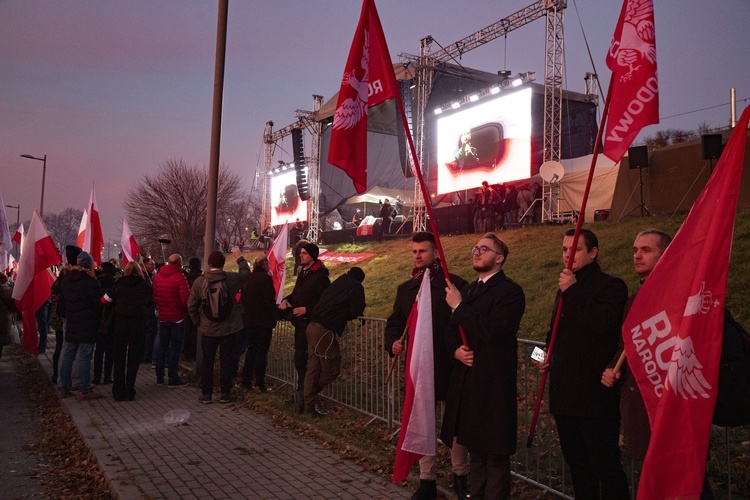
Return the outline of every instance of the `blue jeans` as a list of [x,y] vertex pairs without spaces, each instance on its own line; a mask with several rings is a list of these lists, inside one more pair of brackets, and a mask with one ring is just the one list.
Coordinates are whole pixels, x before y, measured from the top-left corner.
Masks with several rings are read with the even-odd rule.
[[60,377],[59,375],[60,389],[63,391],[69,391],[71,386],[71,375],[73,363],[78,353],[79,357],[79,380],[81,393],[88,393],[91,388],[91,362],[95,344],[93,343],[81,343],[65,342],[63,350],[63,360],[60,369]]
[[156,372],[157,380],[163,380],[164,376],[164,366],[166,361],[167,366],[168,382],[175,383],[179,380],[178,369],[179,359],[182,349],[185,330],[185,321],[177,323],[167,322],[159,322],[158,355],[156,361]]

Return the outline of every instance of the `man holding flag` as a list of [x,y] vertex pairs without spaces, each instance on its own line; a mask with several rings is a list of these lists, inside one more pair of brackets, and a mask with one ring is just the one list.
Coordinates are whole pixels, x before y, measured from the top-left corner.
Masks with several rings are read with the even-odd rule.
[[[430,269],[430,280],[431,300],[429,306],[432,327],[430,331],[418,333],[430,336],[432,346],[434,387],[433,394],[415,394],[414,398],[425,397],[434,398],[435,401],[446,401],[453,365],[453,361],[446,342],[447,335],[457,330],[457,326],[449,326],[452,311],[446,302],[446,281],[437,250],[435,236],[427,231],[413,234],[412,255],[414,268],[410,279],[398,286],[392,314],[387,319],[384,336],[384,347],[393,356],[399,356],[404,349],[404,332],[418,293],[425,270]],[[405,470],[394,471],[394,482],[399,482],[405,478],[411,465],[418,460],[420,465],[420,487],[412,498],[419,499],[437,498],[437,472],[435,456],[426,455],[421,457],[413,457],[411,462],[405,464]],[[465,447],[454,442],[450,452],[454,475],[454,487],[459,498],[466,498],[468,494],[468,474],[469,470],[468,453]],[[450,280],[458,290],[462,290],[467,284],[461,277],[451,274]],[[401,433],[407,432],[402,421]],[[434,435],[435,429],[429,429],[430,436]],[[414,346],[414,339],[410,337],[410,342]]]

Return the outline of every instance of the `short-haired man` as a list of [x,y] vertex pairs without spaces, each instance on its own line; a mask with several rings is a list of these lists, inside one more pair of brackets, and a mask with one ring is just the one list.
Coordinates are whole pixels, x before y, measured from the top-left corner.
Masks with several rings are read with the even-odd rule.
[[187,279],[182,271],[182,257],[178,254],[171,254],[166,265],[161,267],[153,282],[153,299],[159,311],[159,333],[158,352],[156,362],[156,374],[157,384],[164,384],[164,377],[165,359],[167,366],[168,384],[169,388],[180,387],[187,385],[179,376],[178,371],[179,359],[182,349],[185,332],[185,320],[188,310],[188,299],[190,291]]
[[[621,334],[622,314],[627,297],[627,288],[623,280],[603,273],[597,261],[599,250],[597,236],[589,230],[582,230],[575,249],[573,247],[575,229],[569,229],[563,240],[563,262],[567,263],[569,256],[574,255],[572,269],[563,269],[558,278],[559,287],[552,323],[558,306],[562,308],[555,343],[550,359],[540,365],[542,371],[549,369],[549,408],[555,419],[563,455],[570,468],[576,498],[628,499],[629,495],[627,479],[620,461],[619,440],[619,412],[617,392],[600,384],[601,374],[616,352]],[[547,337],[547,345],[550,340],[551,331]]]
[[446,290],[446,301],[453,311],[451,324],[463,327],[468,345],[463,345],[461,336],[454,329],[448,340],[448,347],[456,361],[452,374],[440,438],[446,443],[456,442],[470,450],[471,498],[511,499],[510,456],[516,451],[517,431],[517,333],[525,308],[525,297],[522,288],[506,276],[502,269],[508,255],[508,246],[493,233],[486,233],[472,250],[473,269],[478,272],[478,278],[461,292],[452,284]]
[[[398,286],[392,313],[385,324],[384,346],[391,356],[400,355],[403,349],[402,336],[411,310],[414,303],[426,269],[430,269],[431,302],[433,331],[434,381],[436,401],[445,401],[453,367],[453,358],[446,343],[446,339],[450,331],[457,327],[449,325],[452,312],[445,300],[446,279],[438,254],[435,236],[429,232],[418,232],[412,236],[412,257],[414,265],[411,278]],[[426,456],[420,459],[420,487],[412,498],[419,500],[437,498],[437,478],[436,457]],[[468,496],[468,452],[462,445],[454,443],[451,449],[451,459],[454,475],[454,486],[460,499]],[[461,291],[467,282],[457,275],[450,274],[450,281]]]
[[267,256],[257,257],[250,276],[243,286],[241,298],[244,309],[243,317],[248,344],[245,356],[242,380],[243,387],[250,390],[253,386],[253,375],[255,379],[255,384],[260,392],[265,392],[269,390],[265,380],[268,352],[270,347],[273,331],[278,319],[278,309],[276,303],[276,293],[272,276],[269,273],[270,264]]
[[348,320],[354,320],[363,313],[366,306],[363,284],[365,274],[360,267],[352,267],[347,273],[339,277],[324,290],[312,313],[310,322],[306,330],[308,349],[307,371],[304,382],[304,412],[316,416],[324,415],[317,408],[317,394],[327,386],[337,379],[340,373],[341,363],[341,354],[337,337],[341,336]]
[[391,226],[395,216],[395,210],[388,199],[386,197],[380,211],[381,223],[379,237],[380,242],[384,241],[385,234],[390,234],[391,230]]
[[[214,251],[209,254],[207,261],[209,270],[195,280],[188,297],[188,313],[201,334],[201,344],[203,356],[201,367],[201,384],[202,394],[199,400],[206,405],[212,403],[214,363],[217,349],[220,353],[220,380],[221,396],[220,403],[230,403],[232,386],[231,359],[238,333],[243,330],[243,309],[241,304],[236,303],[235,297],[250,274],[250,266],[236,246],[230,250],[235,257],[239,269],[237,273],[224,271],[225,257],[221,251]],[[229,317],[223,320],[214,320],[207,316],[202,305],[204,283],[207,285],[224,280],[228,295],[233,304]]]

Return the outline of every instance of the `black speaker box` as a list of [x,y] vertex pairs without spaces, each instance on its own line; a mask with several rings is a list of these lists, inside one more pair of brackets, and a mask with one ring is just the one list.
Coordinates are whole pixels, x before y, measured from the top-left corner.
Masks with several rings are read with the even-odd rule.
[[722,140],[722,134],[708,134],[706,135],[702,135],[702,159],[706,160],[717,159],[720,157],[723,149]]
[[649,167],[648,151],[647,146],[639,146],[628,148],[629,166],[630,169],[647,168]]

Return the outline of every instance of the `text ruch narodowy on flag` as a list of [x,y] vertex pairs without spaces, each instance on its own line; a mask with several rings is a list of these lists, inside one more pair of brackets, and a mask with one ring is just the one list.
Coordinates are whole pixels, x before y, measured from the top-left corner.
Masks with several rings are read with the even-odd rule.
[[277,238],[269,249],[267,256],[269,260],[269,268],[272,274],[274,285],[276,292],[276,300],[277,304],[281,303],[284,295],[284,287],[286,275],[286,257],[289,231],[288,224],[285,223]]
[[101,266],[101,254],[104,244],[102,229],[99,212],[97,206],[96,196],[93,184],[87,209],[88,215],[83,245],[81,248],[92,256],[96,266]]
[[34,211],[18,266],[16,279],[12,294],[23,317],[23,339],[24,349],[31,354],[37,354],[38,338],[35,313],[51,295],[50,288],[56,277],[51,272],[50,267],[61,262],[61,257],[52,239],[49,235],[38,213]]
[[352,180],[357,193],[362,194],[367,190],[367,109],[399,95],[398,87],[388,49],[376,8],[373,0],[364,0],[360,18],[345,68],[333,121],[328,158],[328,162],[344,170]]
[[713,173],[672,242],[638,293],[623,325],[623,337],[629,365],[637,380],[651,423],[652,435],[642,470],[638,492],[638,499],[659,499],[698,495],[701,491],[708,452],[712,416],[716,400],[724,316],[724,306],[734,223],[745,151],[750,107],[747,107],[736,127]]
[[123,227],[121,239],[122,259],[123,266],[127,265],[128,262],[136,260],[141,253],[140,249],[135,238],[130,229],[126,219],[123,219]]
[[653,0],[625,0],[615,32],[606,59],[606,64],[612,72],[612,83],[610,105],[603,142],[603,154],[618,163],[642,128],[648,125],[659,123],[659,94],[657,73]]
[[431,300],[430,271],[426,269],[415,304],[417,310],[412,310],[408,322],[408,338],[405,374],[405,398],[392,480],[394,484],[404,480],[408,476],[410,468],[424,456],[434,456],[436,452],[436,426],[434,380],[433,335]]

